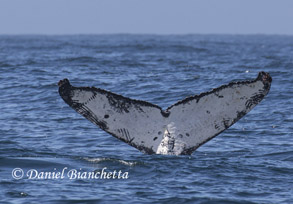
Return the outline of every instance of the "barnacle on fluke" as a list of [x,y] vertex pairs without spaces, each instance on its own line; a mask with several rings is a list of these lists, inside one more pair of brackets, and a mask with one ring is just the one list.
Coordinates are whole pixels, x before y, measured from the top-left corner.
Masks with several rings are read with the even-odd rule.
[[165,110],[158,106],[144,101],[131,99],[105,90],[93,87],[73,87],[67,79],[59,81],[59,94],[67,104],[79,113],[108,133],[147,154],[166,154],[170,155],[191,154],[200,146],[216,136],[228,128],[249,112],[253,108],[268,94],[271,85],[272,79],[268,73],[260,72],[255,80],[249,81],[233,82],[219,87],[210,91],[189,97],[172,105]]

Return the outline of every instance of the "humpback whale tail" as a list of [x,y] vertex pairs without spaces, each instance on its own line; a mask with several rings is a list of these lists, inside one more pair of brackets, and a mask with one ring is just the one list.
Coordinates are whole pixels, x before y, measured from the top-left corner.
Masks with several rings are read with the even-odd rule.
[[189,155],[199,147],[231,126],[245,115],[261,101],[269,92],[272,80],[269,74],[264,72],[260,72],[255,80],[250,81],[232,82],[207,92],[192,96],[178,102],[164,110],[158,106],[144,101],[131,99],[105,90],[93,87],[75,87],[71,85],[68,79],[59,81],[59,94],[66,103],[76,111],[108,133],[143,152],[149,154]]

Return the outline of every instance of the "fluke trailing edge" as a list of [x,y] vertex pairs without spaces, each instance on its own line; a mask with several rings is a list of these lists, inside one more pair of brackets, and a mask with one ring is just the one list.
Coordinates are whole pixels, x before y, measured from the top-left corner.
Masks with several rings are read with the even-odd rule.
[[147,154],[184,155],[189,155],[199,147],[228,128],[245,115],[261,101],[269,92],[272,80],[269,74],[264,72],[260,72],[255,80],[250,81],[232,82],[228,84],[204,93],[190,97],[178,102],[164,110],[159,106],[143,101],[131,99],[105,90],[93,87],[73,87],[67,79],[59,81],[59,94],[67,104],[79,113],[108,133]]

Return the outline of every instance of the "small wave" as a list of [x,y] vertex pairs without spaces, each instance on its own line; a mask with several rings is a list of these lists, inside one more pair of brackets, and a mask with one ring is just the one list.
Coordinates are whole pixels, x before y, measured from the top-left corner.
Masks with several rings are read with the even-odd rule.
[[97,61],[96,58],[92,57],[84,56],[81,56],[77,57],[72,57],[60,59],[63,61],[76,62],[87,62],[87,63],[91,62],[95,62]]
[[224,203],[229,204],[255,204],[255,202],[253,202],[243,199],[244,200],[236,199],[223,198],[211,197],[198,197],[184,198],[172,197],[168,197],[170,198],[159,199],[159,203],[193,203],[212,204]]
[[13,65],[8,63],[2,62],[0,62],[0,67],[3,68],[9,68],[13,67]]
[[261,155],[255,156],[251,156],[254,157],[261,157],[268,158],[276,160],[276,159],[282,161],[292,161],[293,159],[292,160],[293,151],[283,151],[281,152],[275,152]]
[[272,60],[278,59],[277,56],[271,55],[265,55],[267,56],[262,56],[263,58],[268,59],[274,59]]
[[7,192],[6,194],[8,197],[17,198],[26,197],[31,196],[27,193],[25,192],[13,191],[9,191],[11,192]]
[[205,48],[193,47],[194,46],[180,45],[174,45],[170,46],[170,47],[175,49],[181,52],[183,51],[184,53],[184,51],[189,52],[208,52],[209,50]]
[[99,203],[103,201],[102,199],[84,199],[80,198],[82,199],[71,199],[63,200],[65,199],[57,200],[52,200],[48,203],[52,203],[50,202],[57,204],[62,204],[77,203],[81,203],[94,204]]
[[128,161],[119,159],[109,158],[82,158],[85,160],[92,163],[96,163],[111,162],[118,163],[122,164],[126,166],[134,166],[140,163],[138,162],[132,161]]

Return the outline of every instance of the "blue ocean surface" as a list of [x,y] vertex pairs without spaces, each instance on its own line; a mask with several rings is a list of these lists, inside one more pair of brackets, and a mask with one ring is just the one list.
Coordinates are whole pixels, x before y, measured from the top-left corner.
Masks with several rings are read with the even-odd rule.
[[[216,203],[293,203],[293,36],[245,35],[128,35],[98,35],[40,36],[36,35],[0,36],[0,203],[61,203]],[[78,114],[65,103],[58,94],[58,81],[67,77],[73,86],[94,86],[132,98],[150,102],[165,108],[186,97],[204,92],[233,81],[255,79],[260,71],[269,72],[273,79],[270,92],[260,104],[233,126],[199,148],[190,156],[176,156],[146,155],[106,133]],[[103,171],[108,173],[116,171],[116,178],[111,177],[87,178],[91,171],[101,175]]]

